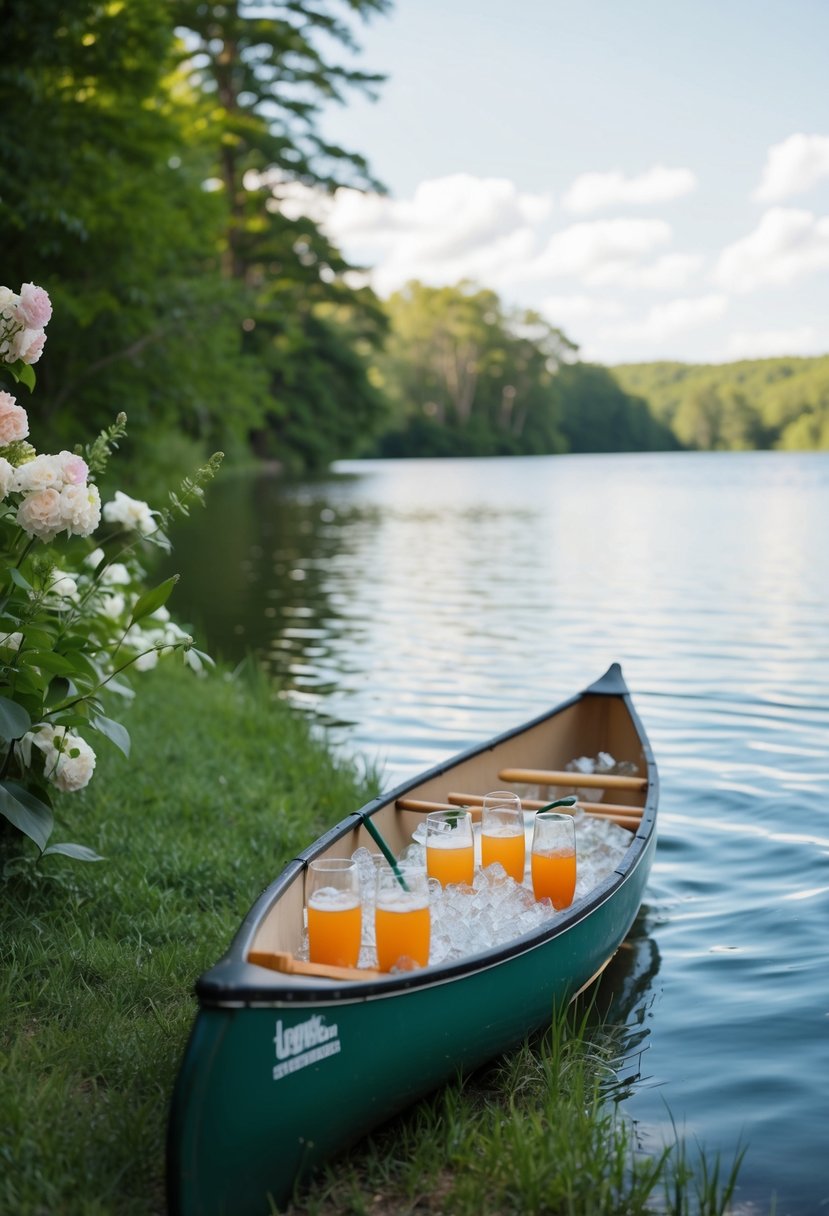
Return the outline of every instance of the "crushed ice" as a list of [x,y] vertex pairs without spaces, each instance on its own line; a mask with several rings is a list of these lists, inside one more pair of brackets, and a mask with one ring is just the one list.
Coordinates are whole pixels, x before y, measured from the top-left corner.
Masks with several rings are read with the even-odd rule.
[[[556,911],[549,900],[536,901],[533,894],[529,866],[533,813],[525,813],[527,870],[522,885],[510,878],[499,864],[480,869],[480,826],[474,826],[477,866],[472,886],[460,884],[442,888],[436,880],[430,879],[431,939],[429,965],[459,960],[469,955],[506,943],[563,915]],[[613,872],[631,842],[632,834],[609,819],[577,811],[575,815],[577,862],[577,879],[574,902],[582,898]],[[383,857],[362,847],[353,853],[360,877],[363,910],[360,967],[377,967],[374,933],[374,907],[377,866]],[[425,848],[419,826],[411,843],[400,854],[399,861],[425,869]],[[308,958],[306,933],[298,957]]]

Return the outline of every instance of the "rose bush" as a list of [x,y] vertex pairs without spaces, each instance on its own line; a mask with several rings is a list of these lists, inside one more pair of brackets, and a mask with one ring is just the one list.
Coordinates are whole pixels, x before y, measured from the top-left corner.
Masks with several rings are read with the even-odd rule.
[[[0,815],[37,846],[40,854],[59,853],[87,860],[99,857],[92,849],[72,842],[49,843],[54,821],[52,791],[68,794],[83,789],[93,776],[97,756],[86,734],[101,736],[129,756],[129,733],[109,710],[110,701],[135,695],[128,675],[153,667],[161,655],[178,652],[197,673],[211,660],[194,646],[192,638],[170,618],[166,605],[177,575],[147,590],[144,558],[152,546],[170,549],[167,530],[172,518],[203,497],[204,485],[215,475],[222,456],[218,453],[171,497],[167,509],[156,511],[119,490],[103,505],[96,482],[125,432],[125,415],[88,445],[55,454],[38,453],[31,442],[28,412],[11,392],[0,390]],[[31,391],[37,383],[33,367],[43,352],[52,309],[47,291],[29,282],[16,293],[0,286],[0,371]]]

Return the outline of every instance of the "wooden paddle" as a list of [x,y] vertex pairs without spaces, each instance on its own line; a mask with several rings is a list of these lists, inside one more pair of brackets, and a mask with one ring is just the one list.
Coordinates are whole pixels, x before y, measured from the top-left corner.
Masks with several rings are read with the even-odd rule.
[[385,973],[371,968],[354,968],[302,961],[297,959],[289,952],[254,951],[248,954],[247,959],[250,963],[285,973],[348,981],[372,980],[382,978]]

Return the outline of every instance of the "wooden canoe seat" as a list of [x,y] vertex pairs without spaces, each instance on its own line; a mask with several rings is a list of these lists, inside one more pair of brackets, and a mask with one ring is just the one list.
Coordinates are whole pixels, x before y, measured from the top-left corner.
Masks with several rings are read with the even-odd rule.
[[348,981],[372,980],[380,978],[386,973],[371,968],[353,968],[301,961],[288,952],[277,952],[252,950],[246,958],[250,963],[285,973]]
[[647,779],[642,777],[608,774],[514,768],[504,768],[498,774],[499,780],[510,783],[553,786],[568,788],[596,788],[643,791],[647,786]]

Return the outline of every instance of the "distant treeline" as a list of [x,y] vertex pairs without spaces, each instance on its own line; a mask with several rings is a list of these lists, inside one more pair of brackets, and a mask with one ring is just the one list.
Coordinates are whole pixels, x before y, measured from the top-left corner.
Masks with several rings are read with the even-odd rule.
[[622,389],[608,368],[575,361],[576,347],[563,333],[534,311],[504,308],[496,293],[467,283],[437,289],[414,281],[387,301],[388,334],[374,364],[375,382],[388,401],[388,417],[377,438],[366,447],[369,453],[388,456],[535,454],[598,451],[659,450],[679,447],[669,427],[658,421],[642,399]]
[[318,127],[322,106],[377,89],[382,78],[353,68],[356,23],[387,11],[390,0],[282,0],[266,7],[196,0],[140,0],[104,6],[96,0],[5,0],[0,68],[0,248],[4,251],[0,285],[16,290],[30,280],[48,289],[55,307],[33,401],[38,447],[84,443],[123,410],[128,415],[127,488],[144,489],[148,477],[183,472],[218,447],[234,461],[275,460],[292,472],[314,471],[348,455],[512,454],[729,447],[829,447],[829,358],[771,360],[712,367],[659,364],[607,368],[581,363],[569,337],[536,312],[506,308],[494,292],[468,282],[436,289],[415,282],[381,301],[326,235],[318,210],[321,198],[342,186],[371,190],[379,186],[360,153],[327,143]]
[[701,450],[744,450],[748,449],[829,450],[829,355],[814,357],[783,357],[741,361],[725,364],[689,364],[665,362],[621,365],[611,369],[621,388],[644,399],[655,418],[663,425],[668,426],[682,447]]

